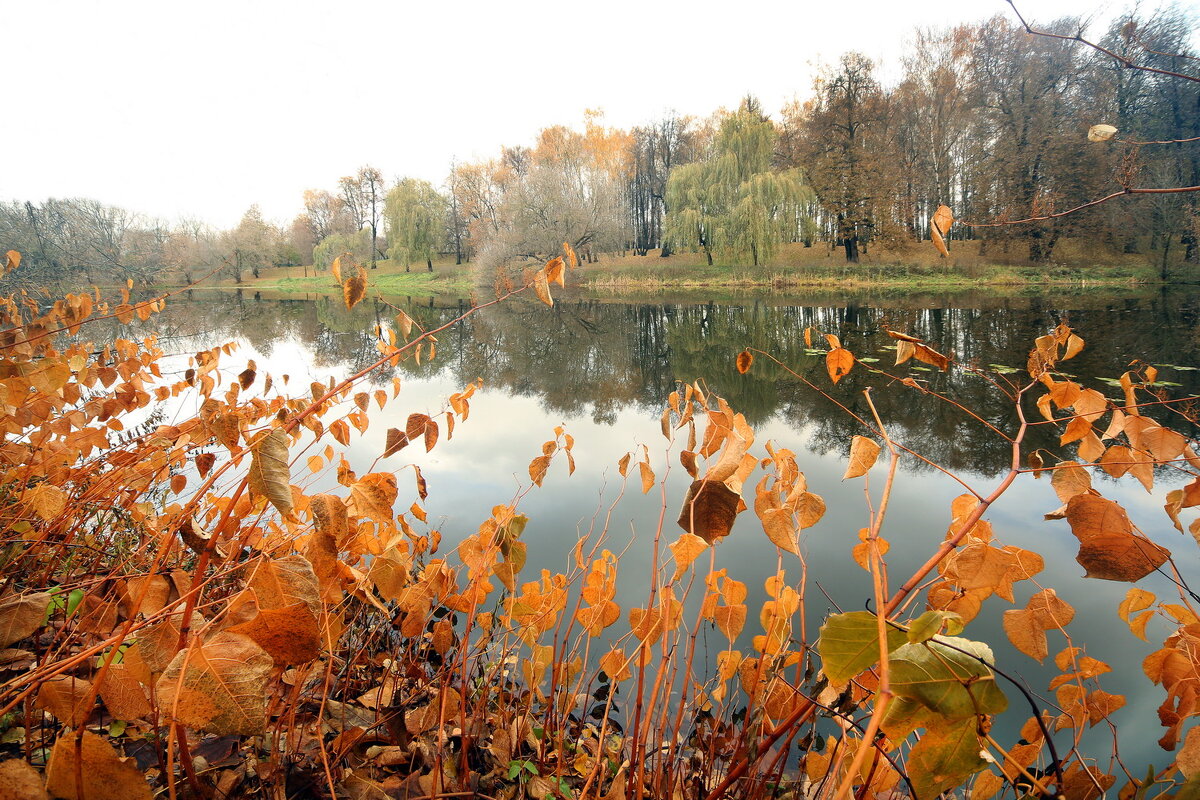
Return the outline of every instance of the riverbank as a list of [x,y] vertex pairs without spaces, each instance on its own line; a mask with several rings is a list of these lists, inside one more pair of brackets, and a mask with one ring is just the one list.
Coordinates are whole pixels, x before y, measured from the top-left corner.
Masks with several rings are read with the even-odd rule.
[[[656,251],[644,256],[607,254],[568,273],[570,287],[599,296],[625,295],[697,290],[797,292],[810,289],[924,291],[948,291],[991,288],[1004,291],[1023,291],[1040,287],[1111,288],[1162,284],[1161,275],[1141,257],[1117,257],[1106,263],[1083,262],[1075,258],[1039,266],[989,261],[970,243],[962,243],[948,260],[920,250],[896,254],[877,251],[856,264],[846,264],[838,252],[825,247],[789,246],[764,265],[722,264],[708,265],[702,253],[682,253],[663,258]],[[391,260],[379,261],[377,270],[366,270],[371,289],[392,295],[467,295],[477,288],[492,286],[493,276],[483,276],[476,264],[455,265],[452,258],[435,260],[432,272],[417,264],[409,271]],[[261,270],[258,278],[246,276],[240,284],[228,279],[210,285],[247,291],[267,291],[284,295],[340,293],[340,289],[327,268],[294,266]],[[1176,281],[1192,277],[1178,267],[1171,275]]]

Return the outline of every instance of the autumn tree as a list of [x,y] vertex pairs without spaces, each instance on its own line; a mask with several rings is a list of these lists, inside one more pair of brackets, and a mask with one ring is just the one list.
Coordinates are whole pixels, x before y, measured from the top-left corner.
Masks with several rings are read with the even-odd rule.
[[356,174],[339,179],[341,198],[353,221],[355,231],[369,226],[372,245],[369,258],[372,270],[377,268],[377,260],[379,233],[379,225],[382,218],[385,188],[381,172],[377,168],[367,165],[359,169]]
[[425,260],[428,271],[433,272],[432,257],[444,243],[448,202],[428,181],[412,178],[403,178],[387,194],[384,213],[388,226],[389,253],[392,259],[404,263],[406,272],[410,271],[413,260]]
[[599,112],[588,112],[582,132],[561,125],[541,130],[535,148],[507,148],[490,170],[490,185],[497,190],[501,201],[493,207],[495,232],[484,244],[488,262],[497,264],[514,257],[539,257],[560,252],[565,241],[585,258],[594,257],[595,252],[622,249],[626,239],[624,189],[629,173],[629,133],[602,125]]
[[252,205],[245,213],[237,226],[224,234],[223,241],[224,259],[227,266],[227,272],[238,284],[242,281],[245,270],[249,269],[255,278],[260,277],[261,270],[273,263],[275,244],[272,228],[264,221],[258,205]]
[[873,136],[882,125],[885,115],[884,94],[874,75],[874,64],[860,53],[848,53],[842,57],[836,70],[823,74],[817,81],[817,93],[803,121],[804,135],[801,150],[809,178],[825,210],[832,218],[835,241],[843,247],[847,263],[858,263],[863,242],[869,241],[876,225],[873,204],[878,198],[880,164],[873,158],[872,147],[878,147],[883,139]]

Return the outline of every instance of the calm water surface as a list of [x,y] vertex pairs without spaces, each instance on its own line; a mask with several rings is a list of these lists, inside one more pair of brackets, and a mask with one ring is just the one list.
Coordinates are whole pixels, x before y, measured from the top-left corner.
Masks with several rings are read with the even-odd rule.
[[[801,376],[829,388],[822,355],[805,349],[802,332],[808,326],[839,335],[847,347],[889,369],[895,354],[881,327],[906,331],[965,361],[1005,374],[1022,365],[1033,338],[1066,320],[1089,342],[1083,354],[1062,366],[1084,384],[1120,397],[1111,384],[1136,358],[1155,365],[1176,395],[1200,393],[1200,298],[1188,291],[1108,293],[1081,289],[1042,296],[912,296],[862,295],[760,296],[713,303],[697,297],[620,302],[563,299],[552,309],[523,302],[487,309],[441,336],[433,364],[404,363],[393,373],[404,382],[401,393],[351,445],[355,470],[399,469],[401,509],[417,498],[406,463],[418,463],[429,482],[429,523],[442,531],[446,548],[473,532],[495,504],[510,503],[528,484],[527,466],[560,423],[575,437],[576,474],[568,477],[565,463],[556,460],[544,485],[520,501],[531,520],[523,536],[530,546],[529,580],[543,567],[563,570],[579,536],[605,534],[610,550],[631,549],[620,565],[621,607],[643,604],[651,576],[650,544],[663,506],[657,489],[644,497],[635,483],[622,494],[616,464],[622,455],[646,443],[657,475],[668,475],[666,542],[679,534],[673,523],[689,479],[676,460],[670,470],[658,419],[675,381],[704,379],[757,430],[756,455],[767,440],[795,451],[812,491],[824,496],[829,512],[801,541],[808,567],[806,622],[811,635],[831,609],[861,609],[871,592],[869,578],[849,557],[868,515],[860,480],[841,482],[851,436],[864,432],[852,418],[792,375],[760,358],[745,377],[736,373],[733,356],[747,345],[772,352]],[[1140,662],[1172,631],[1164,622],[1151,623],[1147,643],[1135,638],[1115,614],[1128,585],[1083,578],[1068,523],[1041,518],[1060,504],[1047,481],[1023,476],[989,514],[998,540],[1042,553],[1046,572],[1016,586],[1018,607],[1041,586],[1052,587],[1079,612],[1068,629],[1075,644],[1114,666],[1101,687],[1127,695],[1130,704],[1115,715],[1122,755],[1135,773],[1170,759],[1153,743],[1161,735],[1155,711],[1163,696],[1141,673]],[[171,305],[158,322],[164,350],[183,354],[234,339],[242,345],[227,365],[239,370],[251,357],[278,382],[288,374],[292,394],[306,394],[309,381],[344,375],[376,358],[373,325],[393,317],[386,305],[368,300],[351,313],[333,299],[271,299],[244,294],[196,294]],[[830,393],[863,416],[862,390],[868,387],[892,436],[987,494],[1007,468],[1010,445],[955,409],[859,367]],[[905,460],[884,532],[892,544],[888,570],[897,584],[928,556],[945,534],[951,501],[963,487],[913,458]],[[1162,510],[1162,496],[1179,481],[1164,472],[1151,495],[1135,483],[1096,478],[1102,493],[1121,503],[1144,533],[1171,550],[1184,577],[1200,588],[1197,543],[1175,531]],[[478,377],[485,386],[472,402],[470,419],[428,455],[413,447],[376,465],[388,426],[401,426],[411,412],[444,411],[446,397]],[[757,633],[756,610],[777,557],[752,512],[741,515],[732,535],[716,550],[716,563],[750,586],[748,634]],[[957,369],[944,373],[914,367],[904,373],[958,400],[995,425],[1013,428],[1013,408],[984,379]],[[999,622],[1009,603],[994,596],[962,635],[992,644],[1000,665],[1019,675],[1053,707],[1046,683],[1057,673],[1010,648]],[[462,300],[389,297],[427,327],[457,316]],[[1029,715],[1017,692],[1006,687],[1011,707],[999,730],[1013,732]],[[1110,740],[1092,733],[1084,749],[1107,765]],[[1168,579],[1154,574],[1138,584],[1162,597],[1175,591]],[[783,561],[790,580],[800,581],[800,562],[789,554]],[[1057,453],[1057,441],[1045,430],[1031,442]],[[333,489],[329,476],[310,476],[310,489]],[[1067,646],[1062,633],[1050,632],[1050,653]],[[713,652],[724,648],[719,633],[702,638]],[[882,485],[882,468],[871,479],[876,490]],[[376,382],[390,389],[391,373]]]

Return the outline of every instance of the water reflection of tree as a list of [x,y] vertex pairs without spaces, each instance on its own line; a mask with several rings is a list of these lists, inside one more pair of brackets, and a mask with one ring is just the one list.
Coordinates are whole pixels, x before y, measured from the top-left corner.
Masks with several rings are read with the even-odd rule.
[[[898,385],[859,366],[836,387],[830,387],[822,356],[805,351],[804,328],[836,333],[857,355],[880,359],[875,366],[889,368],[894,356],[883,327],[915,334],[967,364],[1023,367],[1030,341],[1064,319],[1080,330],[1092,346],[1066,365],[1101,390],[1094,376],[1118,377],[1133,358],[1189,366],[1198,362],[1196,326],[1200,313],[1195,298],[1151,294],[1112,300],[1084,295],[1046,300],[1032,296],[992,299],[971,307],[941,307],[934,298],[884,299],[877,305],[776,305],[752,300],[737,304],[622,304],[583,300],[557,303],[552,309],[517,302],[490,308],[440,336],[434,365],[403,361],[396,372],[412,377],[445,371],[463,385],[481,376],[489,386],[537,399],[553,415],[587,414],[600,423],[612,422],[620,408],[633,407],[657,412],[677,381],[703,379],[756,425],[775,417],[811,432],[810,446],[839,452],[861,427],[831,401],[761,357],[747,376],[736,373],[733,355],[747,346],[767,351],[862,416],[868,415],[861,391],[870,385],[874,402],[896,438],[949,469],[989,473],[1009,458],[1007,443],[955,407]],[[227,335],[244,337],[267,354],[282,340],[300,340],[314,351],[318,366],[341,364],[360,368],[376,358],[374,326],[393,317],[388,307],[365,302],[351,312],[337,300],[240,300],[170,304],[165,318],[177,329],[228,322]],[[982,378],[959,369],[947,372],[904,370],[930,388],[959,401],[993,424],[1012,427],[1012,406]],[[407,312],[423,326],[439,326],[461,312],[456,302],[401,301]],[[1164,370],[1164,378],[1184,384],[1183,392],[1198,389],[1197,373]],[[1056,450],[1051,430],[1045,428],[1031,443]]]

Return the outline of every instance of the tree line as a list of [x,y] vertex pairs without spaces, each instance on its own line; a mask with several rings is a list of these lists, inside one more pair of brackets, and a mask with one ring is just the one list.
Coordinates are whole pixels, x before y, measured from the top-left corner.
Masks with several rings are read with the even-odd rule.
[[[978,239],[979,251],[1046,264],[1064,239],[1085,240],[1094,255],[1139,253],[1162,263],[1200,261],[1196,193],[1144,195],[1027,225],[1002,223],[1068,209],[1124,186],[1200,186],[1200,83],[1175,79],[1170,73],[1196,75],[1191,18],[1174,6],[1149,14],[1137,11],[1115,19],[1098,42],[1117,57],[1077,46],[1080,19],[1060,19],[1045,28],[1066,38],[1035,37],[1004,17],[952,28],[915,31],[897,78],[885,84],[877,64],[855,52],[822,69],[809,97],[794,99],[772,120],[754,96],[704,118],[673,114],[632,129],[609,128],[598,111],[588,111],[579,129],[560,124],[540,131],[532,145],[505,146],[491,159],[453,164],[442,186],[408,176],[387,181],[378,169],[366,165],[331,188],[305,191],[302,211],[287,225],[271,225],[254,206],[234,228],[221,231],[191,219],[170,224],[86,199],[0,203],[0,236],[23,253],[38,277],[98,280],[113,276],[152,282],[166,268],[188,278],[217,267],[238,281],[268,266],[326,265],[344,251],[373,267],[383,258],[430,271],[438,255],[490,265],[557,252],[566,241],[587,261],[603,253],[697,252],[705,259],[759,265],[786,243],[838,248],[850,264],[875,247],[898,255],[929,236],[930,214],[944,203],[968,224],[955,227],[952,237]],[[1121,134],[1110,142],[1088,143],[1087,131],[1097,123],[1112,124]]]

